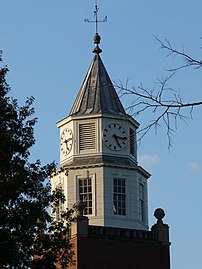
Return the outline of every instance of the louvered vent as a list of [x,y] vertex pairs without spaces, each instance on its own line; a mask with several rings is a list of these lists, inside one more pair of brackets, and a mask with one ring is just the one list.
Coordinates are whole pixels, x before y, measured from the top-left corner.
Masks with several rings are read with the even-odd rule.
[[89,123],[85,124],[80,124],[79,127],[79,150],[95,150],[96,148],[96,127],[95,123]]
[[135,156],[135,132],[131,127],[130,129],[130,154],[134,156]]

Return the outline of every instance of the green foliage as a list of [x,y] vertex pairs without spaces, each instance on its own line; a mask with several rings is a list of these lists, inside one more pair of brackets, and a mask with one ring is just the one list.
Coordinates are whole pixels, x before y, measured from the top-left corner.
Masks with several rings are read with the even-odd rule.
[[[30,153],[30,148],[35,144],[34,133],[34,129],[37,119],[33,118],[34,110],[33,105],[34,97],[28,98],[23,106],[19,106],[17,100],[8,96],[10,88],[6,81],[7,67],[1,67],[0,70],[0,254],[0,268],[55,268],[54,262],[59,260],[58,253],[62,258],[63,263],[67,263],[71,259],[71,255],[66,258],[59,252],[63,251],[67,255],[63,248],[67,248],[69,254],[71,245],[68,240],[64,240],[68,234],[70,222],[71,211],[67,211],[64,216],[62,223],[55,224],[47,210],[52,200],[57,198],[51,196],[50,191],[50,184],[47,178],[55,169],[55,162],[42,166],[39,160],[34,163],[30,163],[29,159]],[[39,259],[33,260],[33,255],[38,255],[39,248],[35,249],[33,248],[39,245],[41,239],[41,247],[44,243],[45,248],[49,250],[46,254],[43,259]],[[39,237],[39,220],[46,224],[49,229],[44,229],[52,234],[46,235]],[[43,263],[48,263],[49,267],[46,267]],[[0,50],[0,62],[2,62]]]
[[[70,227],[72,220],[72,216],[73,210],[69,210],[62,212],[59,222],[52,220],[51,224],[48,228],[43,222],[38,222],[38,230],[37,235],[35,240],[34,249],[35,259],[33,262],[33,269],[55,269],[55,264],[60,265],[60,268],[63,269],[67,268],[67,264],[72,263],[73,261],[73,256],[72,245],[70,242],[70,238],[69,233]],[[64,203],[65,199],[62,189],[59,188],[53,191],[52,198],[52,210],[53,214],[56,213],[56,209],[57,209],[60,203]]]

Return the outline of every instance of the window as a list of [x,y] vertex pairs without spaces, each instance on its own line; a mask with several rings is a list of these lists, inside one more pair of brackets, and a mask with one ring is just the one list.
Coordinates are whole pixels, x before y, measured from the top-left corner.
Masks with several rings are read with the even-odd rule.
[[91,215],[92,213],[92,180],[91,178],[87,178],[85,179],[79,179],[79,199],[84,202],[85,207],[84,211],[84,215]]
[[126,183],[125,179],[115,178],[114,177],[113,184],[113,211],[115,215],[126,215]]
[[140,221],[144,221],[144,186],[141,182],[139,185],[139,217]]
[[94,123],[87,123],[85,124],[79,124],[79,150],[92,150],[96,149],[96,124]]
[[130,154],[134,156],[135,156],[135,133],[134,129],[130,128],[129,130],[130,140]]

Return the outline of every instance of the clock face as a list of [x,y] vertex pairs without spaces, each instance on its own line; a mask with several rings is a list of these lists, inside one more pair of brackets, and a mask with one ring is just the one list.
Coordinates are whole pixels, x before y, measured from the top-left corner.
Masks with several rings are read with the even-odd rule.
[[73,140],[73,134],[71,129],[69,128],[65,128],[67,129],[64,129],[61,135],[60,141],[61,149],[61,154],[64,155],[68,155],[70,152],[72,148]]
[[103,139],[106,146],[110,149],[116,151],[121,150],[126,147],[127,143],[127,134],[123,127],[120,125],[116,123],[110,123],[104,128],[103,133]]

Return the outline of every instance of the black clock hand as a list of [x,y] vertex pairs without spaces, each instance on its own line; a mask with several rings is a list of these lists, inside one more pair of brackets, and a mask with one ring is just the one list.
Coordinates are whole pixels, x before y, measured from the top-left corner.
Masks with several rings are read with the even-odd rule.
[[67,138],[64,142],[66,145],[67,150],[69,150],[68,143],[69,140],[70,142],[69,138],[67,141]]
[[113,137],[117,136],[115,137],[119,139],[125,140],[128,138],[126,137],[121,137],[115,134],[114,135]]
[[121,148],[122,148],[118,140],[118,136],[115,134],[113,134],[112,137],[115,138],[116,141],[118,146]]

